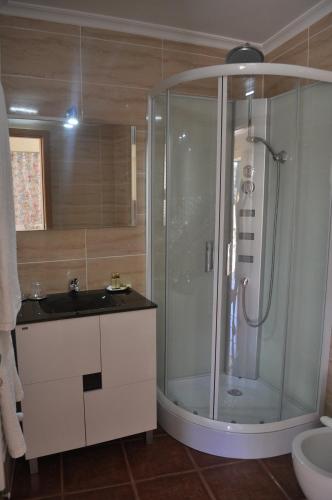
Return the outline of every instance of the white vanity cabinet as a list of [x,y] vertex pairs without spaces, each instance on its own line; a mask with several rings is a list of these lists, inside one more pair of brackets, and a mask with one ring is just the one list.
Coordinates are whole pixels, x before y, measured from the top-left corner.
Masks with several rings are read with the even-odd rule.
[[156,369],[155,310],[151,309],[144,312],[144,321],[142,321],[142,311],[132,311],[125,314],[117,314],[100,316],[102,379],[102,390],[85,392],[84,397],[85,402],[86,434],[87,444],[93,444],[153,429],[156,422]]
[[[23,430],[27,445],[27,460],[50,454],[118,438],[128,435],[153,430],[156,426],[156,319],[155,308],[146,309],[77,318],[22,324],[16,327],[17,356],[19,373],[23,384],[25,396],[22,404],[23,416]],[[89,378],[93,383],[86,383]],[[95,379],[99,382],[96,388]]]

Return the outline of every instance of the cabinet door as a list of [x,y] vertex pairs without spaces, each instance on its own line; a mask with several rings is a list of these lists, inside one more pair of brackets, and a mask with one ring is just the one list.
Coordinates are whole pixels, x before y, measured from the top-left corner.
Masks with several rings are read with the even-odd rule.
[[128,385],[123,387],[109,388],[87,392],[84,392],[86,431],[86,440],[88,445],[119,438],[125,436],[147,431],[156,428],[156,384],[155,379],[134,384]]
[[127,312],[100,316],[101,340],[102,374],[102,380],[103,388],[110,388],[156,378],[156,316],[155,309]]
[[68,379],[34,384],[24,386],[25,396],[22,405],[24,415],[23,420],[23,429],[27,447],[26,459],[28,459],[85,446],[84,405],[82,382],[81,376]]
[[100,371],[100,339],[99,320],[98,316],[46,322],[17,326],[16,331],[19,373],[23,384],[27,384],[76,376]]

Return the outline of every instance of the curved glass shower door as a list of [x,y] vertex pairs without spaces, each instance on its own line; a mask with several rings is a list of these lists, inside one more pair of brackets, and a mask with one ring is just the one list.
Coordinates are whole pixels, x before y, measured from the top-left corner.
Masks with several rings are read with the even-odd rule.
[[[164,288],[166,309],[164,319],[166,332],[165,345],[159,338],[159,351],[165,349],[165,377],[163,383],[167,397],[177,405],[194,413],[207,417],[211,416],[211,408],[213,396],[211,374],[215,272],[215,261],[218,257],[215,246],[215,228],[217,169],[217,98],[169,94],[167,105],[167,125],[165,129],[165,160],[163,165],[159,162],[159,171],[163,170],[165,193],[165,201],[154,199],[154,203],[159,205],[159,213],[164,212],[163,217],[158,218],[159,224],[165,224],[164,241],[165,247],[165,282],[160,284]],[[161,235],[161,228],[153,228]]]
[[326,284],[330,219],[330,185],[332,150],[329,136],[331,132],[332,88],[329,84],[304,84],[295,79],[276,77],[265,77],[263,86],[261,77],[233,77],[228,79],[228,92],[224,106],[228,115],[226,169],[228,180],[225,185],[225,231],[221,236],[222,244],[228,248],[227,280],[223,285],[226,289],[227,310],[220,330],[220,369],[217,379],[216,415],[219,420],[244,424],[260,424],[274,422],[315,412],[317,407],[324,306]]
[[219,77],[219,94],[217,98],[216,80],[190,82],[152,99],[151,210],[152,299],[157,302],[158,386],[170,401],[191,413],[228,423],[247,424],[265,424],[305,415],[313,419],[318,410],[320,373],[330,229],[332,146],[332,85],[276,76],[245,76]]

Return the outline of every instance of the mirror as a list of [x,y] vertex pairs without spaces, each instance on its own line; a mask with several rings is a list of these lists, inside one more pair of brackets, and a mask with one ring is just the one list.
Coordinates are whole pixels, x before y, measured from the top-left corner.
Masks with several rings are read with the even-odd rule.
[[13,173],[16,226],[17,231],[76,228],[95,228],[119,226],[134,226],[136,222],[136,127],[128,125],[103,124],[82,122],[74,126],[69,126],[67,122],[52,120],[9,118],[9,125],[12,169]]

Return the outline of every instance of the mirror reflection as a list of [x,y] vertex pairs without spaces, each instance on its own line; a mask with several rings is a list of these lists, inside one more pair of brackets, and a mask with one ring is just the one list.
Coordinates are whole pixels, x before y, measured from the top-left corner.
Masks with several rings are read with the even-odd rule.
[[16,227],[17,231],[75,228],[94,228],[118,226],[134,226],[136,222],[136,127],[128,125],[85,123],[73,124],[51,120],[42,120],[9,118],[11,156],[14,190]]

